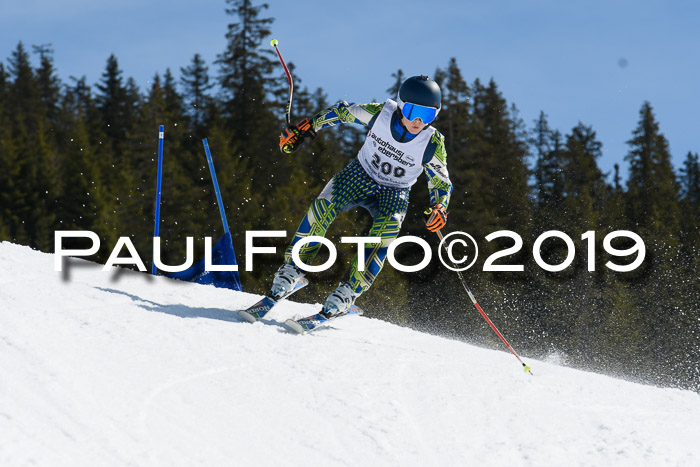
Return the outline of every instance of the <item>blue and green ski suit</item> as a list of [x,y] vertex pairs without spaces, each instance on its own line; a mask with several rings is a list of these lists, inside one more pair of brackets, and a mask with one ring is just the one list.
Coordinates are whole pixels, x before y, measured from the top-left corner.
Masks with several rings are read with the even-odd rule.
[[[375,220],[366,236],[381,238],[381,243],[366,245],[364,270],[360,272],[357,255],[344,280],[350,283],[355,293],[360,294],[369,289],[383,267],[389,244],[397,238],[408,207],[410,187],[415,181],[416,174],[422,172],[426,175],[431,205],[439,204],[448,207],[452,188],[448,173],[444,140],[444,136],[429,125],[417,135],[410,134],[400,122],[400,111],[395,111],[396,103],[388,99],[385,103],[351,104],[341,102],[316,114],[312,120],[313,131],[317,131],[343,123],[361,124],[368,128],[368,135],[362,150],[349,164],[332,178],[308,210],[285,253],[285,262],[292,263],[292,248],[299,240],[308,236],[324,236],[328,228],[338,214],[360,206],[368,210]],[[300,248],[299,257],[306,264],[311,264],[320,248],[320,242],[311,242]],[[411,157],[410,150],[421,152],[423,147],[420,164],[415,162],[416,157]],[[422,138],[420,145],[414,148],[412,144]]]

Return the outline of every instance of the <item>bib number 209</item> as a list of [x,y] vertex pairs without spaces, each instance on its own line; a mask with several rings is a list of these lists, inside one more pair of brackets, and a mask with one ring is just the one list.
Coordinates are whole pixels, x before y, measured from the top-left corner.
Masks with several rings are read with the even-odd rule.
[[375,153],[372,158],[372,166],[385,175],[390,175],[393,173],[394,178],[401,178],[405,176],[406,170],[402,167],[398,166],[394,167],[391,163],[385,161],[380,163],[380,159],[379,155]]

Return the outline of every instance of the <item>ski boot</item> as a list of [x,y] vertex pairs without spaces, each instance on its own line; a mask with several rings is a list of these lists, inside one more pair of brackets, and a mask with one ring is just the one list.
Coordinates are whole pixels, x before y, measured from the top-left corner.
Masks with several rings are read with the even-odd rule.
[[337,288],[328,297],[321,312],[326,318],[336,317],[347,313],[360,295],[353,290],[351,285],[347,282],[341,282]]
[[289,263],[285,263],[279,268],[274,277],[270,292],[270,296],[275,300],[279,300],[283,298],[299,288],[300,284],[304,281],[304,272],[293,265]]

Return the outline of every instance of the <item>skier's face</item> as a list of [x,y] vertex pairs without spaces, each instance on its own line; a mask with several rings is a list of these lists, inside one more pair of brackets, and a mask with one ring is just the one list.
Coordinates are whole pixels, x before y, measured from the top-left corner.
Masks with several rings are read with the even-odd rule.
[[417,117],[414,121],[409,121],[406,117],[402,116],[402,123],[405,128],[412,134],[417,134],[424,129],[427,125],[423,123],[421,119]]

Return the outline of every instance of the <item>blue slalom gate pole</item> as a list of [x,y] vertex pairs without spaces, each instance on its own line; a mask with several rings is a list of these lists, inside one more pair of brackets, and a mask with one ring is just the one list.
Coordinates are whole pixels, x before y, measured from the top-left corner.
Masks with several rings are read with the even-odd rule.
[[212,178],[218,205],[223,224],[225,234],[229,234],[229,226],[227,220],[221,195],[218,182],[215,171],[212,158],[207,139],[203,139],[203,143],[210,171]]
[[[212,285],[216,287],[227,288],[237,291],[242,291],[240,277],[236,268],[229,268],[237,266],[235,254],[231,235],[213,162],[207,139],[203,139],[203,143],[222,221],[225,233],[210,252],[205,252],[205,258],[183,271],[169,273],[163,272],[164,276],[185,281]],[[208,270],[207,265],[219,267]],[[159,179],[159,194],[160,192],[160,177]],[[158,231],[156,225],[156,236]]]
[[[162,182],[163,153],[164,133],[164,125],[160,125],[159,130],[158,160],[157,181],[156,206],[155,220],[154,237],[159,237],[160,211],[161,200]],[[153,257],[152,274],[157,275],[157,269],[155,263],[155,257]]]

